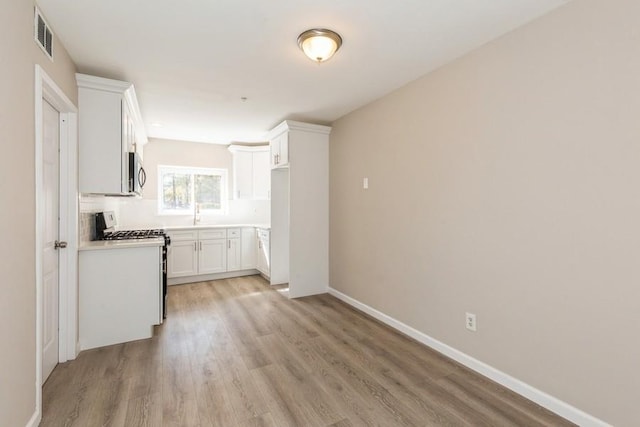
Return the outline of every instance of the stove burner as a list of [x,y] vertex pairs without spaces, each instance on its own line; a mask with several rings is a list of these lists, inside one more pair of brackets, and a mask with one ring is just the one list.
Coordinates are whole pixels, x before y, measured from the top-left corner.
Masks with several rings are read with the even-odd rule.
[[165,232],[161,229],[153,229],[149,230],[125,230],[121,231],[109,232],[105,231],[104,234],[103,240],[120,240],[141,239],[145,239],[161,237],[165,237]]

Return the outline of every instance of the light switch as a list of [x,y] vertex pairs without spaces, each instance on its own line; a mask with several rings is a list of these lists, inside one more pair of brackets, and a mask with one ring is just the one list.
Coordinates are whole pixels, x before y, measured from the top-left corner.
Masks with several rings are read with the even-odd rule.
[[363,189],[368,189],[369,187],[369,182],[367,177],[366,177],[364,178],[363,179]]

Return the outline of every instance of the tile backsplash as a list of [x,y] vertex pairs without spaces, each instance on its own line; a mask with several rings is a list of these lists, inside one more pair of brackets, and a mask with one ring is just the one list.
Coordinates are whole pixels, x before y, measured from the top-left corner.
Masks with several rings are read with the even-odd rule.
[[[117,220],[116,229],[126,229],[159,228],[167,226],[184,226],[193,224],[193,215],[159,215],[157,211],[158,200],[118,197],[109,197],[84,194],[80,196],[79,237],[81,242],[96,240],[95,225],[95,213],[105,211],[114,211]],[[217,225],[232,224],[268,224],[270,220],[270,200],[229,200],[229,212],[225,215],[210,216],[202,214],[200,224],[213,224]]]
[[81,242],[95,240],[96,236],[95,229],[95,212],[81,212],[79,217],[80,223],[79,237]]
[[80,196],[79,234],[79,238],[80,242],[90,241],[96,239],[95,226],[95,213],[105,211],[114,211],[118,217],[119,210],[119,203],[117,198],[84,194]]

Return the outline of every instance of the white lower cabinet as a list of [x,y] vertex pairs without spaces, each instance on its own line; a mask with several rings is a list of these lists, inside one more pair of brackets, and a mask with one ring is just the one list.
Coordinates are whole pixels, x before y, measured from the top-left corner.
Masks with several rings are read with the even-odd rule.
[[241,261],[243,270],[250,269],[255,269],[256,267],[257,246],[256,231],[255,227],[246,227],[242,228],[241,235]]
[[227,231],[227,271],[238,271],[242,269],[242,258],[241,243],[241,228],[228,228]]
[[196,246],[198,242],[195,240],[172,240],[171,244],[169,248],[168,263],[168,277],[182,277],[196,275],[198,271],[198,252]]
[[227,271],[236,271],[241,270],[241,243],[239,238],[227,239]]
[[83,350],[152,337],[154,325],[162,323],[162,267],[161,242],[156,246],[139,246],[119,247],[114,243],[113,248],[103,247],[79,250],[79,348]]
[[198,233],[195,229],[168,233],[171,239],[171,243],[168,249],[168,268],[167,272],[168,278],[184,277],[198,275]]
[[211,239],[209,240],[200,240],[199,243],[198,268],[198,274],[208,274],[219,273],[227,271],[227,239]]
[[258,244],[257,253],[257,261],[256,266],[257,270],[266,276],[270,278],[270,231],[265,229],[257,229],[256,234],[256,239]]
[[176,279],[169,283],[188,283],[190,277],[256,269],[257,244],[255,227],[222,228],[191,230],[174,230],[166,232],[172,240],[168,252],[168,279]]

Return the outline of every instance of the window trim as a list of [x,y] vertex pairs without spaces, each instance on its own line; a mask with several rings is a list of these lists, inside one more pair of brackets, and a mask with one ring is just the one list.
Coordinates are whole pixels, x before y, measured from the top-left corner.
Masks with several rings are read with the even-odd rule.
[[[194,175],[200,175],[221,176],[221,209],[200,209],[200,215],[226,215],[228,212],[228,170],[221,168],[192,167],[186,166],[158,165],[157,200],[157,209],[158,215],[169,216],[175,216],[194,215],[195,206],[187,210],[163,209],[163,175],[166,173],[180,173]],[[194,186],[195,180],[192,179],[191,189],[192,199],[195,204],[195,190]]]

